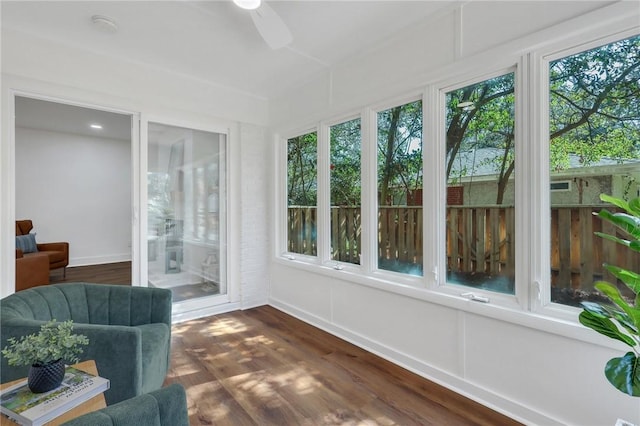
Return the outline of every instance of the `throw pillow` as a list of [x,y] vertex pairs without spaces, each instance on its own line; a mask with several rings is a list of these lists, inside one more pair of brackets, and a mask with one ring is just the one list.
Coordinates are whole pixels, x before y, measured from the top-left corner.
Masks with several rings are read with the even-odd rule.
[[16,236],[16,248],[21,249],[23,253],[30,253],[38,251],[35,238],[37,234],[28,234],[26,235]]

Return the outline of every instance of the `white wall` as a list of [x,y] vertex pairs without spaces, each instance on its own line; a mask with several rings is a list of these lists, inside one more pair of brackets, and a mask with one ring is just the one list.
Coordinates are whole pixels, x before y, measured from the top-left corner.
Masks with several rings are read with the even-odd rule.
[[270,304],[301,319],[330,332],[415,372],[527,424],[544,425],[568,424],[584,426],[614,425],[618,417],[640,424],[640,401],[617,391],[606,381],[603,372],[606,361],[625,352],[624,348],[611,349],[610,343],[578,325],[557,324],[552,321],[488,311],[501,309],[468,301],[455,305],[431,300],[428,294],[403,295],[360,283],[355,279],[335,277],[341,273],[328,270],[317,273],[277,262],[272,265]]
[[[267,103],[264,99],[218,85],[211,85],[184,75],[178,75],[134,61],[120,61],[96,51],[88,51],[62,45],[55,41],[2,28],[1,70],[2,90],[0,94],[2,118],[0,152],[0,253],[12,253],[15,246],[14,230],[15,210],[15,179],[12,106],[14,93],[41,96],[46,99],[70,101],[85,106],[98,106],[122,112],[137,114],[144,120],[197,129],[230,132],[228,151],[230,156],[228,176],[230,186],[228,236],[229,270],[229,303],[212,310],[210,306],[205,306],[182,318],[237,308],[243,300],[249,300],[250,305],[265,303],[268,272],[268,261],[255,253],[267,245],[264,236],[267,232],[266,216],[260,216],[256,207],[255,219],[262,234],[259,247],[255,245],[253,232],[241,234],[240,230],[244,217],[240,209],[240,177],[242,172],[252,173],[256,157],[240,158],[240,144],[256,145],[261,152],[266,141]],[[134,220],[141,221],[145,195],[140,192],[141,174],[147,172],[141,158],[146,158],[145,146],[134,146],[133,200]],[[15,264],[11,256],[0,256],[0,297],[14,292]],[[141,259],[145,258],[146,234],[133,235],[134,285],[146,269]],[[268,206],[269,191],[256,191],[248,201],[254,206]],[[241,123],[248,123],[256,131],[245,136],[238,130]],[[256,170],[258,180],[266,181],[268,167]],[[143,139],[147,130],[143,128],[141,132]],[[146,233],[145,222],[140,229]],[[241,244],[248,249],[241,252]]]
[[[621,394],[609,384],[603,374],[604,364],[609,358],[623,354],[626,349],[577,324],[577,309],[572,319],[566,321],[443,295],[418,287],[413,288],[326,267],[307,265],[300,261],[283,260],[278,256],[272,260],[270,304],[348,340],[528,424],[614,425],[618,417],[640,425],[640,399]],[[640,13],[637,2],[623,2],[601,10],[602,2],[479,2],[471,2],[401,34],[374,50],[367,52],[273,102],[269,110],[275,133],[285,138],[302,129],[307,129],[321,121],[360,111],[365,106],[392,103],[395,97],[414,93],[419,95],[428,84],[476,73],[513,65],[526,50],[550,41],[564,39],[576,44],[592,40],[594,28],[606,28],[611,33],[639,27]],[[572,21],[563,21],[588,11],[596,11]]]
[[131,142],[126,141],[22,128],[16,128],[16,219],[33,219],[37,242],[68,241],[70,246],[69,266],[75,266],[131,260]]
[[246,268],[241,278],[241,287],[243,294],[242,309],[266,304],[268,300],[269,275],[264,272],[269,270],[270,246],[269,230],[272,219],[269,206],[271,197],[269,177],[271,169],[269,160],[271,156],[270,146],[267,142],[267,131],[262,127],[246,124],[242,124],[240,128],[241,143],[240,148],[240,155],[242,159],[242,171],[240,181],[241,237],[241,257],[246,260]]

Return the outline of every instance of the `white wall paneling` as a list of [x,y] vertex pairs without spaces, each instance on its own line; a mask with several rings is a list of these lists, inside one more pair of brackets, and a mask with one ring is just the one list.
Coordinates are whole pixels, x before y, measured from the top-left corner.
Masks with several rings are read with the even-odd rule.
[[[368,277],[337,271],[301,259],[290,261],[282,258],[282,232],[274,237],[275,256],[272,263],[270,303],[285,311],[528,424],[614,425],[618,417],[640,425],[640,400],[618,392],[606,380],[603,373],[605,361],[627,350],[577,323],[578,308],[561,318],[533,313],[526,298],[510,305],[486,304],[457,300],[454,295],[431,291],[432,278],[429,274],[414,290],[403,280],[384,282],[373,274]],[[427,89],[424,102],[432,101],[445,82],[462,82],[517,65],[530,76],[541,49],[554,49],[558,46],[575,46],[618,34],[640,34],[640,9],[637,2],[482,2],[469,2],[393,37],[376,49],[366,51],[297,90],[272,101],[269,112],[274,133],[288,138],[294,129],[313,127],[325,120],[360,109],[366,115],[369,109],[405,94]],[[435,155],[434,137],[445,120],[432,104],[425,105],[424,136],[425,155]],[[529,289],[532,270],[519,271],[517,285]],[[425,257],[433,258],[433,229],[425,235]],[[539,124],[538,109],[527,112],[525,126]],[[432,185],[424,187],[438,196],[435,205],[442,205],[445,192]],[[520,137],[541,135],[523,127]],[[540,87],[539,81],[533,86],[524,88],[525,94]],[[521,252],[522,260],[541,254]],[[519,108],[541,108],[523,101]],[[276,206],[287,206],[282,193]],[[523,213],[518,220],[526,224],[529,217]],[[425,265],[425,276],[431,272],[430,265]],[[434,213],[429,211],[424,218],[431,220]],[[523,182],[528,192],[532,182]]]
[[332,273],[320,274],[287,265],[287,261],[279,261],[272,265],[271,305],[375,353],[429,379],[441,384],[527,424],[552,425],[570,424],[596,426],[614,424],[618,417],[636,423],[640,423],[640,401],[614,390],[604,377],[603,368],[608,359],[623,353],[624,347],[612,348],[609,342],[587,329],[601,344],[595,344],[570,336],[583,337],[580,332],[572,333],[576,326],[554,327],[559,332],[548,332],[548,327],[535,328],[535,319],[528,325],[508,321],[477,314],[335,278]]

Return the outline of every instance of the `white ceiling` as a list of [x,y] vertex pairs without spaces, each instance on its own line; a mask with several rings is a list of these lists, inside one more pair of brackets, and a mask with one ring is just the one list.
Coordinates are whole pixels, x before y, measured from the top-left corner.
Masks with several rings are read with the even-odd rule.
[[[17,96],[15,102],[15,123],[16,127],[28,128],[46,131],[50,131],[95,137],[100,137],[127,141],[131,141],[131,116],[70,105]],[[91,128],[91,124],[98,124],[103,127],[99,129]]]
[[[2,27],[43,37],[60,43],[130,61],[147,64],[265,98],[270,98],[297,87],[349,58],[359,54],[401,31],[458,4],[457,0],[439,1],[316,1],[308,0],[267,2],[289,28],[293,36],[293,44],[277,50],[270,49],[256,30],[248,12],[237,7],[229,0],[205,1],[10,1],[2,0]],[[101,31],[92,24],[91,17],[96,14],[109,16],[116,21],[119,30],[114,34]]]

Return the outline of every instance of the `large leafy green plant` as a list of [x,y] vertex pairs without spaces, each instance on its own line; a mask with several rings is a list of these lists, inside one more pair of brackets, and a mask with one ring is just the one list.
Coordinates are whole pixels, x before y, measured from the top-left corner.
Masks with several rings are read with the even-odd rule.
[[[605,264],[604,267],[612,274],[623,282],[636,296],[630,305],[621,294],[616,286],[608,282],[600,281],[595,284],[595,288],[604,294],[614,304],[610,305],[588,302],[582,303],[584,309],[579,316],[579,321],[584,325],[606,336],[624,343],[633,349],[623,356],[614,358],[607,362],[605,368],[605,375],[611,384],[622,392],[632,396],[640,397],[640,274],[614,265]],[[603,194],[601,199],[622,209],[623,213],[613,213],[603,208],[598,214],[600,218],[613,224],[624,233],[625,238],[620,238],[615,235],[596,233],[596,235],[623,245],[636,252],[640,252],[640,197],[627,202],[621,199]]]
[[12,337],[8,339],[9,345],[4,348],[1,352],[7,359],[8,364],[13,366],[28,365],[43,365],[61,359],[71,364],[78,361],[78,356],[84,351],[80,345],[86,345],[90,342],[85,335],[72,334],[73,324],[72,320],[57,323],[55,319],[41,325],[40,333],[23,336],[19,339]]

